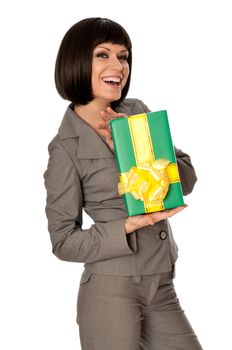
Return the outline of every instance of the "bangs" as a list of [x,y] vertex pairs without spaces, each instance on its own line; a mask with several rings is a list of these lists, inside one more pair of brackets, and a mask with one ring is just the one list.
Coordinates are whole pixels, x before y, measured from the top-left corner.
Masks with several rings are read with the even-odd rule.
[[127,33],[122,26],[121,26],[117,23],[111,20],[101,18],[100,20],[96,20],[95,25],[96,27],[94,33],[94,47],[104,42],[110,42],[113,44],[124,45],[127,49],[129,52],[131,49],[131,41]]

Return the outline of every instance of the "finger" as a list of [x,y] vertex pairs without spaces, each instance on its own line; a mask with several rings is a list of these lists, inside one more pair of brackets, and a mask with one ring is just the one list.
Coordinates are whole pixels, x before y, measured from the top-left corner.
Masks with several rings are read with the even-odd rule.
[[93,126],[96,132],[101,136],[105,137],[106,133],[108,134],[109,132],[103,125],[99,124],[98,124],[94,126]]
[[104,122],[104,123],[109,124],[110,120],[115,119],[116,117],[116,115],[114,114],[107,113],[106,111],[102,110],[101,112],[100,110],[100,115],[101,117]]
[[182,206],[171,209],[170,209],[153,213],[147,214],[152,216],[150,217],[156,221],[159,221],[167,219],[171,217],[184,209],[187,206]]
[[172,209],[165,210],[164,213],[173,213],[178,212],[184,209],[186,207],[183,206],[179,206],[181,207],[177,207]]
[[104,129],[104,132],[103,130],[102,134],[105,138],[107,141],[108,139],[111,140],[112,139],[111,134],[109,131]]
[[101,128],[101,129],[106,127],[107,124],[104,122],[100,122],[94,126],[98,127],[96,128]]
[[113,118],[111,117],[115,118],[122,117],[127,117],[127,115],[123,113],[118,113],[111,108],[112,107],[107,107],[107,109],[106,109],[109,114],[110,117]]
[[109,124],[107,127],[106,125],[106,130],[109,131],[110,135],[111,133],[111,129]]
[[125,114],[121,113],[117,113],[117,115],[112,116],[111,119],[123,118],[127,118],[128,116]]
[[112,141],[111,134],[107,133],[106,132],[105,137],[107,143],[111,143]]
[[103,110],[104,113],[103,114],[109,118],[111,118],[116,115],[119,114],[110,107],[107,107],[106,110]]
[[103,110],[101,112],[100,110],[100,115],[101,117],[105,122],[111,119],[112,118],[111,115],[110,115]]
[[127,115],[123,113],[118,113],[114,111],[111,107],[107,107],[107,109],[105,110],[100,111],[100,115],[103,120],[106,124],[108,124],[110,120],[118,118],[127,117]]
[[185,204],[183,206],[179,206],[173,209],[170,210],[177,211],[178,211],[178,212],[184,209],[189,205]]
[[118,113],[114,111],[111,107],[107,107],[106,110],[109,114],[110,115],[114,115]]
[[105,137],[105,129],[99,129],[95,128],[95,129],[98,134],[99,135],[103,137]]
[[185,206],[179,206],[181,207],[177,207],[173,209],[162,211],[164,212],[160,213],[164,218],[168,218],[173,216],[174,215],[178,213],[184,209],[185,209]]

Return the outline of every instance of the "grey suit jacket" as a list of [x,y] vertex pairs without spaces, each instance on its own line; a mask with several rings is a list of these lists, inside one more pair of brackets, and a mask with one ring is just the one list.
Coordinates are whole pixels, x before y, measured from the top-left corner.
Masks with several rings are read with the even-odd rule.
[[[46,213],[48,221],[48,225],[54,254],[62,260],[85,263],[85,268],[91,272],[103,274],[111,274],[124,276],[152,274],[170,271],[177,258],[177,249],[168,220],[164,220],[137,230],[127,236],[124,228],[127,215],[123,197],[118,195],[118,187],[119,177],[114,153],[92,127],[74,113],[72,104],[67,109],[57,134],[48,146],[50,156],[44,176],[47,193]],[[196,181],[196,175],[189,156],[180,150],[175,148],[179,171],[184,195],[190,194]],[[131,115],[150,111],[139,99],[126,99],[116,110]],[[93,219],[94,223],[89,229],[82,229],[82,209]]]

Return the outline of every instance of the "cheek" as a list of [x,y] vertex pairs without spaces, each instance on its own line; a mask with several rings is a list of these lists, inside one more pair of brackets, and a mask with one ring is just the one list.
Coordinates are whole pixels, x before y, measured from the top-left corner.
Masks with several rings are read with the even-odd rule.
[[127,74],[128,77],[130,69],[130,68],[128,63],[125,63],[124,69]]
[[124,83],[124,87],[126,83],[129,75],[129,70],[130,72],[128,64],[124,69],[124,78],[125,76]]
[[99,88],[99,82],[98,78],[99,80],[98,75],[96,69],[92,71],[92,75],[91,80],[93,93],[97,91]]
[[100,68],[96,63],[92,65],[92,76],[91,74],[92,79],[92,83],[97,81],[99,75],[100,69]]

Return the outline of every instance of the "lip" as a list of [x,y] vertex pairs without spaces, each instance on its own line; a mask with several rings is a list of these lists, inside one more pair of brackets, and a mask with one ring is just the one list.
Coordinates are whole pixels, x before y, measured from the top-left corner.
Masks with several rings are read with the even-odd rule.
[[104,82],[104,79],[108,79],[111,78],[116,79],[120,79],[119,83],[121,84],[121,83],[123,79],[123,75],[122,74],[118,75],[112,74],[110,76],[110,74],[106,76],[104,76],[101,78]]
[[107,89],[122,90],[122,86],[121,83],[117,84],[108,84],[105,82],[103,80],[103,83],[105,83],[105,87],[109,88]]
[[113,77],[122,79],[123,77],[123,75],[121,74],[116,74],[115,73],[111,74],[105,75],[101,78],[106,78]]
[[[108,86],[106,87],[117,90],[121,90],[122,89],[122,85],[123,75],[121,74],[114,74],[110,75],[111,74],[101,77],[101,79],[106,85],[104,86]],[[119,79],[119,83],[118,81],[117,84],[111,84],[111,85],[107,83],[108,82],[103,80],[106,79],[110,79],[108,78]]]

